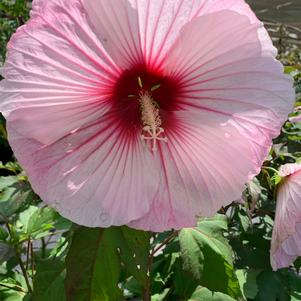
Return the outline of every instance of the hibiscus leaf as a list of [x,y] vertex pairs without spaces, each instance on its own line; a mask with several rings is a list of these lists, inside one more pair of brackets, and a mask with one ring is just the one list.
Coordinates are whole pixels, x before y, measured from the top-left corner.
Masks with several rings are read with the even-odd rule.
[[49,234],[49,230],[54,230],[54,224],[56,220],[59,216],[52,208],[46,207],[44,208],[40,208],[35,211],[30,218],[27,225],[27,234],[33,238],[37,239]]
[[0,177],[0,222],[7,222],[8,218],[17,211],[18,211],[24,202],[32,196],[32,192],[28,183],[28,182],[22,180],[17,176],[9,176],[5,177]]
[[119,256],[116,246],[112,241],[116,241],[116,235],[119,235],[117,228],[112,227],[108,229],[90,228],[80,227],[75,232],[69,252],[66,259],[67,272],[65,284],[67,301],[117,301],[122,300],[122,293],[118,286],[120,276],[121,268]]
[[[172,277],[174,290],[173,293],[173,299],[180,300],[188,300],[189,298],[199,285],[199,280],[192,276],[190,271],[185,269],[185,267],[183,270],[183,262],[181,258],[177,258],[172,267],[173,274]],[[186,280],[189,279],[189,281]]]
[[6,261],[13,257],[15,254],[15,252],[12,246],[4,242],[0,242],[0,264],[1,264]]
[[235,274],[232,264],[232,252],[231,248],[224,237],[222,235],[223,230],[227,229],[226,219],[218,214],[215,218],[205,219],[199,222],[197,227],[193,228],[187,228],[180,231],[179,239],[181,250],[181,255],[183,262],[183,268],[191,273],[194,279],[198,281],[200,285],[204,286],[211,290],[228,294],[233,297],[241,297],[241,293],[238,280]]
[[61,218],[58,213],[51,208],[47,207],[40,208],[35,206],[29,206],[26,210],[20,213],[18,226],[19,224],[21,227],[21,232],[20,239],[22,240],[33,239],[37,239],[51,234],[55,229],[56,222]]
[[36,270],[36,274],[34,278],[34,292],[31,301],[64,301],[66,300],[64,287],[65,269],[65,264],[59,260],[55,259],[51,259],[49,260],[45,260],[37,262]]
[[148,232],[140,231],[128,228],[129,227],[121,227],[119,232],[118,239],[116,242],[116,244],[120,251],[120,256],[123,263],[130,274],[134,276],[139,283],[144,287],[146,286],[147,278],[148,261],[150,245],[150,236]]
[[287,283],[286,283],[288,279],[281,274],[281,272],[265,271],[263,271],[257,278],[257,283],[259,290],[259,291],[255,299],[257,301],[276,301],[274,300],[289,301],[290,299],[288,292]]
[[243,293],[244,298],[249,300],[250,299],[254,299],[258,292],[258,288],[256,280],[257,277],[260,272],[256,270],[250,269],[241,269],[236,271],[236,274],[240,284],[241,289]]
[[217,292],[213,292],[204,287],[198,287],[197,290],[196,290],[188,301],[234,301],[236,300],[231,297],[222,293]]

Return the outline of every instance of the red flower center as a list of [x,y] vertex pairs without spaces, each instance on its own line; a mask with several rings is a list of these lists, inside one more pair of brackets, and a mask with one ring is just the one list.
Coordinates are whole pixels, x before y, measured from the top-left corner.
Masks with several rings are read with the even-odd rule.
[[161,126],[165,129],[171,125],[173,119],[172,116],[172,112],[179,109],[180,85],[179,80],[174,78],[165,76],[160,70],[150,71],[144,66],[136,66],[131,69],[125,71],[120,76],[113,90],[114,108],[124,123],[124,126],[139,129],[141,130],[146,124],[143,120],[141,96],[146,93],[152,98],[154,108],[158,109]]

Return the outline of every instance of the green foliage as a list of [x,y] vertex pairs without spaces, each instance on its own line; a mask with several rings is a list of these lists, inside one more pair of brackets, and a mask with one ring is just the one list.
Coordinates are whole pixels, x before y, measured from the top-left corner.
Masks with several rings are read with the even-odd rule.
[[32,198],[33,194],[28,183],[21,178],[23,177],[13,176],[9,176],[5,177],[0,177],[0,222],[7,222],[10,216],[19,210],[22,206],[26,204],[27,198]]
[[217,293],[211,292],[211,291],[204,287],[199,287],[193,294],[189,300],[190,301],[232,301],[236,300],[227,295],[221,293]]
[[66,259],[67,272],[66,279],[66,288],[67,300],[74,301],[104,301],[108,300],[117,301],[122,299],[122,294],[118,286],[121,271],[121,267],[118,255],[118,251],[115,245],[111,243],[111,236],[113,238],[117,229],[96,229],[80,228],[75,231],[70,249]]
[[5,57],[6,49],[6,45],[9,39],[12,34],[16,29],[16,28],[25,23],[29,16],[29,11],[28,13],[30,2],[26,0],[17,0],[13,1],[5,0],[0,1],[0,33],[1,31],[0,40],[0,63],[4,61]]
[[[241,295],[239,284],[232,265],[232,249],[224,238],[221,230],[227,230],[227,222],[225,216],[218,215],[215,219],[206,219],[199,222],[198,227],[184,229],[180,231],[179,238],[181,249],[181,256],[183,260],[183,268],[191,273],[193,278],[200,284],[211,290],[226,293],[234,297],[240,297]],[[220,275],[216,278],[216,274]]]
[[[126,227],[112,227],[108,229],[92,229],[81,227],[75,231],[70,249],[66,259],[67,269],[66,286],[67,296],[67,300],[99,301],[104,300],[121,300],[122,296],[122,292],[118,286],[121,278],[122,267],[131,275],[135,278],[137,282],[143,289],[147,289],[148,281],[148,273],[149,240],[150,238],[148,234],[144,232],[130,229]],[[143,291],[139,288],[139,292]]]
[[54,301],[52,300],[66,301],[66,297],[65,292],[64,283],[66,271],[65,264],[64,262],[55,258],[50,259],[42,259],[37,262],[36,269],[36,273],[33,284],[34,290],[31,301]]
[[[283,163],[301,161],[301,123],[287,121],[274,144],[261,172],[246,188],[241,203],[234,203],[224,208],[213,218],[200,219],[197,227],[157,234],[134,230],[127,227],[112,227],[108,229],[90,229],[74,225],[44,204],[32,190],[25,173],[16,161],[8,144],[4,118],[0,116],[0,301],[65,301],[148,300],[146,296],[151,293],[153,301],[276,301],[301,300],[301,278],[299,274],[301,263],[300,257],[292,267],[275,272],[271,271],[269,255],[270,243],[275,210],[275,190],[279,180],[274,171]],[[30,2],[25,0],[0,0],[0,65],[4,61],[6,53],[6,45],[13,32],[28,19]],[[295,78],[296,96],[296,108],[301,106],[301,81],[300,50],[294,48],[293,52],[281,55],[282,60],[288,65],[284,70]],[[295,110],[290,117],[298,116],[301,112]]]

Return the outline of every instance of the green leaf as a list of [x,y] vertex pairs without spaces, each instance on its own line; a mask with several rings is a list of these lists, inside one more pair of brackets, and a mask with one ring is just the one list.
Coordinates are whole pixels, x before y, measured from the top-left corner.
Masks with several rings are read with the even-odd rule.
[[197,228],[189,228],[181,230],[180,233],[179,238],[181,250],[181,256],[183,260],[183,269],[190,271],[194,278],[198,280],[200,285],[203,285],[211,290],[225,293],[235,297],[240,297],[241,295],[239,284],[232,265],[232,250],[226,240],[222,235],[223,230],[227,229],[227,223],[224,216],[217,215],[215,218],[205,219],[199,222]]
[[193,294],[191,297],[188,301],[234,301],[236,300],[231,297],[222,293],[217,292],[213,292],[204,287],[199,287]]
[[0,227],[0,241],[2,241],[6,240],[7,236],[8,238],[8,233],[1,225]]
[[167,288],[160,294],[156,294],[152,296],[151,297],[151,301],[164,301],[167,295],[169,294],[170,290],[171,289]]
[[58,213],[51,208],[47,207],[43,208],[39,208],[38,210],[34,211],[32,215],[30,217],[26,226],[26,231],[27,235],[35,239],[37,239],[49,234],[49,230],[54,229],[54,224],[56,220],[59,216]]
[[0,281],[0,300],[3,301],[23,301],[26,293],[26,289],[25,288],[26,286],[24,277],[20,274],[16,272],[10,274],[10,277],[6,277],[4,280]]
[[24,301],[24,299],[23,299],[25,294],[23,293],[12,290],[4,289],[5,288],[0,288],[0,300],[3,301]]
[[21,213],[19,217],[19,222],[22,226],[21,240],[25,240],[30,238],[33,239],[37,239],[49,235],[51,230],[54,230],[54,226],[56,222],[60,217],[56,211],[49,207],[39,208],[35,206],[31,206]]
[[[117,287],[121,269],[121,264],[139,283],[143,287],[147,287],[148,275],[148,261],[150,245],[150,234],[146,232],[132,229],[125,227],[112,227],[109,229],[89,229],[82,228],[78,231],[88,232],[89,242],[92,246],[90,252],[87,250],[82,256],[84,261],[86,259],[85,266],[89,259],[94,254],[93,260],[95,261],[95,265],[89,270],[92,275],[97,272],[99,279],[93,279],[89,285],[95,289],[95,294],[86,297],[94,301],[100,300],[120,300],[122,297],[120,289]],[[71,251],[76,249],[76,244],[85,244],[85,237],[81,238],[81,234],[75,234],[68,257],[68,261],[71,257]],[[70,280],[71,294],[72,296],[75,282],[80,280]],[[107,274],[109,269],[113,274],[110,280]],[[67,278],[71,276],[68,271]],[[71,266],[67,264],[67,270]],[[84,299],[74,299],[75,301]]]
[[228,241],[223,235],[224,232],[228,230],[228,221],[226,215],[216,214],[215,216],[211,218],[207,218],[199,220],[198,223],[197,229],[199,229],[209,240],[211,242],[220,250],[221,254],[223,254],[227,261],[232,264],[233,262],[233,252],[231,247],[228,242]]
[[9,176],[5,177],[0,177],[0,222],[7,222],[7,219],[18,210],[21,206],[32,194],[32,192],[28,183],[22,180],[16,176]]
[[181,259],[182,258],[177,258],[172,267],[173,275],[172,273],[173,287],[173,299],[180,300],[187,300],[196,289],[198,287],[199,283],[198,279],[196,279],[191,275],[191,271],[184,269],[183,268],[183,263]]
[[116,239],[114,243],[116,244],[120,251],[120,258],[126,269],[131,275],[135,277],[138,282],[144,287],[148,284],[146,284],[148,278],[147,274],[148,270],[148,261],[150,245],[150,234],[147,232],[131,229],[125,226],[117,229],[116,228],[114,238]]
[[276,300],[287,301],[291,300],[288,294],[288,290],[285,284],[283,281],[280,273],[271,271],[263,271],[257,278],[257,282],[259,290],[259,291],[255,299],[257,301],[274,301]]
[[238,215],[239,221],[241,226],[243,230],[244,231],[246,232],[250,226],[250,219],[247,215],[245,211],[241,210],[237,213]]
[[243,295],[246,299],[254,299],[256,296],[258,292],[258,286],[256,281],[257,275],[258,277],[259,272],[255,270],[237,270],[236,272],[237,278],[238,278]]
[[301,80],[297,82],[296,85],[296,93],[301,93]]
[[14,250],[9,244],[2,242],[0,242],[0,264],[8,260],[15,255],[15,251]]
[[65,267],[64,263],[56,259],[56,260],[50,259],[52,260],[38,261],[37,263],[36,270],[36,274],[34,278],[34,290],[31,301],[66,301],[64,285],[65,273]]
[[300,301],[301,299],[301,294],[295,294],[297,293],[291,295],[291,300],[289,301]]
[[122,300],[122,293],[118,286],[121,269],[118,251],[115,245],[112,241],[116,241],[116,236],[120,235],[118,228],[113,227],[108,229],[88,228],[81,227],[75,231],[71,246],[66,260],[67,272],[65,285],[66,291],[66,296],[68,301],[117,301]]

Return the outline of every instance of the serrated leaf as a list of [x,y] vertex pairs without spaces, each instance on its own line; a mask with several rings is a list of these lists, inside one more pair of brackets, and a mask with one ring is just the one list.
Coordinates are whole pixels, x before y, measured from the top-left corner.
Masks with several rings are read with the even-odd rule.
[[226,293],[234,297],[241,296],[239,284],[232,265],[232,252],[231,248],[224,237],[222,235],[222,231],[226,229],[227,225],[225,218],[218,216],[214,219],[205,219],[199,222],[198,227],[184,229],[180,231],[179,239],[181,250],[181,256],[183,260],[183,269],[190,271],[194,278],[198,280],[200,285],[204,286],[211,290]]
[[223,235],[224,232],[228,230],[228,224],[227,217],[224,215],[220,214],[216,214],[214,217],[210,218],[205,218],[198,221],[197,229],[199,229],[203,234],[209,238],[209,241],[213,243],[220,251],[225,257],[227,261],[231,264],[233,263],[233,254],[232,249],[228,242],[228,241]]

